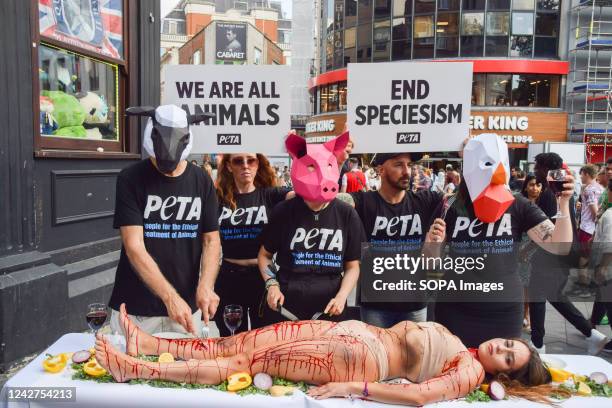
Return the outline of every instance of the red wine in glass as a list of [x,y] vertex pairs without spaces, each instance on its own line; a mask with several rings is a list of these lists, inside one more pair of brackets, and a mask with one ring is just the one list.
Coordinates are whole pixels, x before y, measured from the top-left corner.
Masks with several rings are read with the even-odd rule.
[[86,319],[87,323],[95,335],[100,328],[104,325],[107,319],[108,315],[108,311],[106,305],[102,303],[93,303],[88,305],[88,309],[86,315]]
[[561,194],[562,191],[563,193],[565,181],[563,180],[555,180],[553,181],[549,180],[548,183],[553,193],[557,195]]
[[243,315],[243,311],[241,305],[227,305],[224,309],[223,316],[225,325],[230,330],[232,337],[234,334],[236,329],[241,326]]
[[96,312],[87,313],[86,318],[87,322],[89,326],[92,331],[96,332],[103,326],[106,321],[108,315],[106,311],[98,311]]

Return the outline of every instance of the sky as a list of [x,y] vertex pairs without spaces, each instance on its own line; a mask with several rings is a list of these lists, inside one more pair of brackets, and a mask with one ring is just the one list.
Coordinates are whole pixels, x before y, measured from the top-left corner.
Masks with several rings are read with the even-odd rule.
[[[160,0],[161,4],[161,14],[162,18],[169,12],[173,9],[173,8],[180,0]],[[292,0],[281,0],[283,6],[283,10],[291,17],[292,5]]]

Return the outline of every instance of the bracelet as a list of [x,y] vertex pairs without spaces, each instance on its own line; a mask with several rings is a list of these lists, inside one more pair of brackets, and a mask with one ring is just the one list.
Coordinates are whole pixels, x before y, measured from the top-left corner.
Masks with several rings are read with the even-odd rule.
[[366,397],[366,399],[369,395],[368,389],[368,385],[367,381],[365,382],[364,383],[364,388],[362,392],[363,397]]
[[265,284],[265,288],[267,291],[270,287],[275,286],[279,286],[279,282],[275,279],[273,278],[269,278],[271,279],[266,280]]

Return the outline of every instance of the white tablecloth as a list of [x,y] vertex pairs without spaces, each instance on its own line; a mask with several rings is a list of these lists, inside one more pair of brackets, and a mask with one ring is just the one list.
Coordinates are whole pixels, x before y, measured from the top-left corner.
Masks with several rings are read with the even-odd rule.
[[[224,407],[272,408],[276,407],[335,408],[389,408],[391,405],[355,400],[341,399],[315,400],[300,392],[288,397],[272,397],[257,395],[242,397],[228,393],[211,390],[198,390],[159,388],[143,385],[113,384],[72,380],[69,367],[59,374],[48,374],[43,371],[41,363],[46,353],[53,354],[88,349],[94,345],[93,335],[72,333],[63,336],[9,380],[0,393],[0,406],[14,408],[31,407],[74,408],[82,406],[90,408],[155,407]],[[7,403],[6,387],[52,387],[76,387],[76,402],[15,402]],[[568,363],[566,369],[573,372],[587,375],[594,371],[602,371],[612,378],[612,365],[598,357],[578,355],[552,355]],[[437,407],[452,408],[495,408],[532,406],[537,407],[544,406],[523,400],[508,400],[491,403],[475,403],[469,404],[463,401],[450,401],[432,405]],[[612,399],[587,397],[574,397],[562,404],[564,408],[577,407],[612,407]]]

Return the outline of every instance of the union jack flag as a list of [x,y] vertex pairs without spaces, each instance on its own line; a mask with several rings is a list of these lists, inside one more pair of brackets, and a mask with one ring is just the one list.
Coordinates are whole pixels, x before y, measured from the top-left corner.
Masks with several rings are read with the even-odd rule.
[[118,59],[123,59],[123,0],[39,0],[39,23],[41,35],[49,37],[87,50]]

